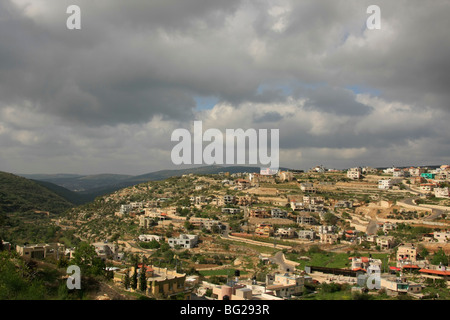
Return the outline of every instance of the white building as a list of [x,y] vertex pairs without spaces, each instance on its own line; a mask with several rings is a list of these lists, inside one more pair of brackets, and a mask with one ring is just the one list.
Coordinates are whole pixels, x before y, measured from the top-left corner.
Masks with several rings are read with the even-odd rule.
[[394,185],[398,184],[397,180],[391,179],[381,179],[383,180],[379,180],[378,184],[378,188],[381,189],[386,190],[391,189]]
[[173,248],[177,245],[181,247],[181,248],[185,248],[189,249],[193,248],[197,245],[198,241],[198,236],[196,235],[182,234],[177,238],[169,238],[168,241],[169,246]]
[[419,176],[423,173],[425,173],[425,169],[423,168],[418,167],[416,168],[412,167],[408,169],[409,172],[411,176]]
[[435,232],[433,233],[434,239],[435,239],[440,243],[449,243],[450,241],[450,232],[448,231],[444,232]]
[[242,210],[239,208],[222,208],[222,213],[229,214],[236,214],[241,212]]
[[316,188],[314,187],[313,183],[301,183],[300,186],[301,191],[305,192],[314,193],[316,192]]
[[150,242],[154,240],[159,242],[161,239],[161,237],[156,235],[142,234],[143,235],[139,235],[138,239],[143,242]]
[[434,191],[435,197],[440,198],[449,198],[450,196],[450,192],[448,187],[444,187],[446,188],[435,188]]
[[424,192],[430,193],[435,189],[436,185],[431,183],[423,183],[425,184],[420,184],[420,190]]
[[289,171],[279,171],[278,175],[279,179],[283,182],[284,181],[288,181],[288,182],[293,180],[293,173]]
[[291,208],[294,212],[295,211],[303,210],[303,203],[301,202],[299,202],[295,200],[291,200],[290,203]]
[[362,172],[360,167],[354,167],[356,168],[352,168],[347,171],[347,177],[351,179],[356,180],[361,178],[361,174]]
[[395,169],[393,172],[393,177],[395,178],[408,177],[410,176],[409,171],[407,171],[400,169]]
[[293,238],[295,236],[295,232],[294,229],[290,228],[280,228],[276,231],[275,235],[284,238]]
[[128,205],[130,205],[132,209],[139,209],[139,210],[143,208],[144,207],[144,203],[142,202],[130,202],[130,204]]
[[370,173],[374,174],[377,173],[377,169],[370,167],[366,167],[362,168],[362,173],[367,174],[372,174]]
[[384,173],[387,174],[393,174],[393,172],[398,168],[393,167],[392,168],[388,168],[383,170]]
[[132,208],[133,208],[131,204],[123,204],[125,205],[121,205],[120,209],[120,213],[123,215],[128,214],[130,211],[131,213]]
[[299,239],[310,240],[314,240],[316,237],[316,235],[314,231],[312,230],[301,230],[297,232],[298,236]]
[[266,288],[268,292],[272,292],[273,295],[279,297],[291,297],[291,295],[301,293],[303,289],[305,281],[305,277],[297,275],[289,274],[277,274],[273,277],[268,275],[266,278]]

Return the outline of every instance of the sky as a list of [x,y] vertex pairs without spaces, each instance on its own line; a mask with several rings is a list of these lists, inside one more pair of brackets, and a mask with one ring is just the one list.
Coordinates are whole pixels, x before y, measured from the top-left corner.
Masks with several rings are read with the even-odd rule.
[[[0,171],[17,173],[140,174],[165,169],[179,169],[171,160],[171,151],[176,143],[171,140],[171,133],[178,128],[192,129],[194,121],[202,121],[204,129],[279,129],[280,166],[296,169],[308,169],[317,165],[340,169],[358,166],[401,166],[435,164],[449,164],[450,148],[450,32],[450,1],[390,0],[226,0],[0,0]],[[81,11],[81,30],[69,30],[65,24],[72,14],[66,11],[70,5],[78,5]],[[367,29],[368,8],[372,3],[380,7],[380,29]]]

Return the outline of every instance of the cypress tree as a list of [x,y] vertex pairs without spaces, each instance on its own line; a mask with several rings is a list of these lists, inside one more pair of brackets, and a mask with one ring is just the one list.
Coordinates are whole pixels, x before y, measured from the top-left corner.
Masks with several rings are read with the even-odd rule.
[[147,288],[146,270],[145,266],[143,263],[142,266],[139,281],[139,287],[141,291],[145,293]]
[[124,281],[124,285],[125,289],[127,289],[131,286],[130,285],[131,280],[129,274],[129,269],[126,269],[126,271]]
[[138,267],[137,262],[135,262],[133,276],[132,274],[131,283],[131,288],[135,290],[136,290],[138,284],[137,279],[137,271]]

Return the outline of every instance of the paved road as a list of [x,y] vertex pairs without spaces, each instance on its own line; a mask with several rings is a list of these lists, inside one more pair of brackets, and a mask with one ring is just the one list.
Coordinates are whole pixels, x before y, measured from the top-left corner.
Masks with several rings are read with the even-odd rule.
[[[432,210],[432,214],[428,217],[424,218],[424,220],[433,220],[438,218],[443,215],[442,214],[446,213],[446,210],[437,209],[435,208],[431,208]],[[405,199],[404,199],[401,201],[409,205],[418,205],[413,202],[413,200],[417,199],[417,197],[410,197]],[[407,190],[412,193],[420,197],[421,193],[411,189],[407,184],[404,184]]]
[[295,265],[287,263],[286,264],[285,258],[283,252],[279,251],[274,256],[270,258],[271,261],[277,264],[278,264],[280,270],[281,270],[284,272],[293,272],[291,271],[295,270]]
[[[432,211],[431,215],[423,219],[426,220],[433,220],[438,218],[444,213],[446,213],[446,211],[444,210],[434,208],[428,208],[433,210]],[[401,201],[409,205],[419,206],[413,201],[418,198],[412,197],[404,199]],[[422,208],[426,208],[428,207],[424,207]]]

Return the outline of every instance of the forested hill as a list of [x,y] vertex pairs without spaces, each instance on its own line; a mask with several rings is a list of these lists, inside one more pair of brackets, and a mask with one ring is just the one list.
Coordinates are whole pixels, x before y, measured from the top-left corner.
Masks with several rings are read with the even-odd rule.
[[36,211],[47,211],[53,214],[59,214],[75,205],[72,203],[43,186],[31,180],[8,173],[0,172],[0,213],[20,213]]

